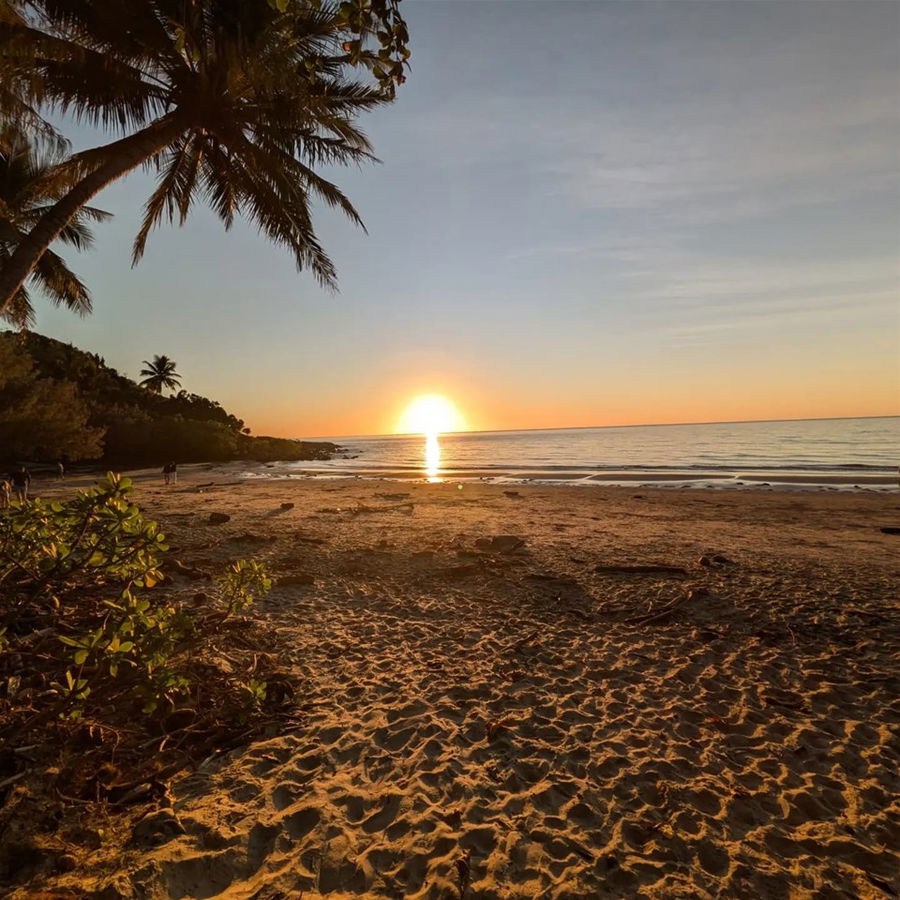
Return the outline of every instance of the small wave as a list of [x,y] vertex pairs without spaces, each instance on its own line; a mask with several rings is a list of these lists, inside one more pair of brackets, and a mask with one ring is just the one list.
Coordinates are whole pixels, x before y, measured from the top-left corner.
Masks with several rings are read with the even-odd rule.
[[[499,472],[616,472],[653,473],[704,472],[720,473],[736,471],[786,473],[828,473],[861,472],[890,475],[896,472],[895,467],[861,464],[778,464],[774,463],[751,465],[738,461],[728,464],[707,464],[663,465],[595,464],[591,465],[558,463],[554,464],[480,463],[455,463],[448,461],[441,469],[452,472],[492,471]],[[423,469],[422,464],[408,463],[391,463],[360,458],[351,466],[338,461],[337,465],[326,466],[331,471],[368,471],[379,469],[402,472],[415,472]],[[297,464],[304,469],[314,468],[307,464]]]

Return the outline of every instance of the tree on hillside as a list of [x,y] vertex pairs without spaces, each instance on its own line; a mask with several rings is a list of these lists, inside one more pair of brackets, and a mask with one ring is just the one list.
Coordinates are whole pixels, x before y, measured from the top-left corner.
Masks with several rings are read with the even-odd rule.
[[6,460],[49,460],[66,456],[72,459],[92,459],[101,456],[104,429],[88,427],[89,411],[74,384],[36,377],[30,357],[13,334],[3,332],[0,336],[0,451]]
[[244,426],[244,421],[229,413],[217,402],[185,390],[181,390],[176,394],[168,398],[167,407],[167,412],[187,419],[215,421],[225,425],[235,432],[240,432]]
[[[408,37],[396,0],[352,0],[339,4],[315,0],[28,0],[29,21],[0,16],[0,80],[23,106],[59,108],[124,134],[118,141],[76,154],[65,168],[78,182],[42,216],[0,271],[0,312],[5,310],[40,257],[78,211],[106,186],[142,165],[154,164],[159,172],[158,186],[146,204],[144,220],[133,246],[134,262],[142,256],[149,231],[163,219],[184,222],[197,198],[207,201],[228,229],[236,214],[246,214],[271,241],[288,247],[300,269],[310,269],[324,285],[335,285],[335,269],[314,232],[309,201],[316,197],[362,224],[345,194],[314,170],[316,166],[358,163],[372,159],[370,144],[354,122],[360,113],[393,99],[393,84],[403,81]],[[372,72],[374,84],[353,80],[347,75],[360,65]],[[13,9],[26,6],[25,0],[0,0]]]
[[145,368],[140,371],[140,376],[146,376],[139,383],[153,393],[161,394],[164,389],[174,390],[180,386],[180,375],[175,371],[177,363],[164,355],[155,355],[152,361],[142,361]]
[[[55,173],[53,168],[61,159],[48,153],[39,153],[20,132],[8,126],[0,134],[0,267],[6,264],[15,249],[41,217],[72,185],[71,178]],[[20,287],[2,313],[2,318],[17,328],[33,325],[34,317],[30,289],[37,286],[52,303],[83,315],[91,311],[90,295],[85,286],[59,255],[47,249],[34,265],[28,282]],[[89,207],[82,207],[59,234],[59,240],[81,251],[91,246],[93,237],[85,222],[106,220],[108,213]]]

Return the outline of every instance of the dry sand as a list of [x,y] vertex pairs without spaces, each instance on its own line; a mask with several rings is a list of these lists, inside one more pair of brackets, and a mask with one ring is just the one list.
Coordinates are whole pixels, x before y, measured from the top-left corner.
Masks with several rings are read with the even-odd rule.
[[[173,786],[174,810],[186,832],[154,848],[97,852],[88,873],[117,885],[109,896],[275,900],[298,897],[559,898],[883,898],[900,893],[900,746],[898,734],[900,538],[878,530],[900,522],[898,494],[762,493],[568,487],[401,484],[367,481],[246,482],[198,487],[213,475],[195,471],[191,482],[165,488],[156,480],[139,485],[138,500],[166,525],[183,563],[211,567],[245,555],[265,559],[275,576],[310,576],[314,584],[275,588],[262,606],[294,649],[284,664],[302,675],[308,685],[297,729],[208,762]],[[514,552],[481,551],[476,540],[514,534],[526,543]],[[650,564],[683,567],[687,572],[596,572],[600,567]],[[213,510],[233,516],[224,526],[205,524]],[[75,887],[84,870],[59,881]]]

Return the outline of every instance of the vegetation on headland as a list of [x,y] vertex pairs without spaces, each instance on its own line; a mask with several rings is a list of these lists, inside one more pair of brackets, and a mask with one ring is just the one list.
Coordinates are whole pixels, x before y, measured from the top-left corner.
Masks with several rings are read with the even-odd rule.
[[244,459],[261,461],[327,459],[337,450],[336,445],[324,442],[314,443],[246,434],[244,422],[210,399],[183,391],[170,398],[148,390],[106,365],[101,357],[39,334],[0,332],[0,461],[68,459],[72,461],[97,459],[119,466],[160,465],[172,459],[179,463]]
[[184,223],[196,201],[206,202],[228,229],[237,215],[246,215],[268,239],[290,250],[299,268],[310,270],[322,284],[335,285],[336,270],[313,230],[311,200],[320,200],[362,224],[347,196],[315,170],[323,166],[358,164],[372,159],[372,147],[355,122],[361,113],[393,100],[395,86],[405,80],[408,34],[396,0],[242,0],[186,0],[177,4],[159,0],[75,0],[63,3],[40,0],[0,0],[0,117],[30,137],[60,137],[44,116],[60,111],[117,136],[111,142],[72,155],[54,170],[68,182],[58,198],[52,198],[0,266],[0,316],[5,314],[49,247],[101,190],[141,166],[154,165],[160,174],[158,186],[146,203],[144,219],[133,245],[134,261],[142,256],[149,232],[162,221]]
[[[53,851],[62,805],[97,804],[110,811],[164,797],[167,777],[211,754],[258,736],[267,725],[290,714],[296,689],[290,675],[278,669],[277,639],[262,619],[247,618],[247,609],[271,587],[263,567],[251,560],[234,561],[222,574],[198,573],[207,579],[203,593],[173,592],[171,575],[179,571],[158,525],[146,519],[130,498],[130,481],[111,475],[97,487],[64,502],[31,501],[0,512],[0,672],[0,790],[0,884],[60,870],[62,849]],[[153,819],[144,826],[152,843]]]

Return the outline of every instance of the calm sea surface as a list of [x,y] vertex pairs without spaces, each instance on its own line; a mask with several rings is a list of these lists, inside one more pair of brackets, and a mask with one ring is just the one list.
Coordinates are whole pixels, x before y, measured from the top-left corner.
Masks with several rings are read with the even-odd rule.
[[346,450],[341,458],[321,463],[278,463],[252,472],[258,476],[387,474],[395,477],[482,478],[507,482],[526,480],[601,483],[615,481],[760,484],[765,482],[873,486],[897,486],[897,468],[900,463],[900,417],[879,418],[567,429],[509,432],[487,432],[441,435],[436,442],[409,436],[334,438]]

